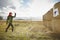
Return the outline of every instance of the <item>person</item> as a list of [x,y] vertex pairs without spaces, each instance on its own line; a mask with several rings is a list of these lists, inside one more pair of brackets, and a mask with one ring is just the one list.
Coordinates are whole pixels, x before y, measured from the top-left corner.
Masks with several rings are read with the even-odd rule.
[[6,33],[8,29],[11,25],[12,29],[12,33],[14,28],[12,22],[14,17],[15,19],[16,15],[16,12],[14,16],[12,16],[12,12],[9,12],[9,15],[7,17],[6,25],[7,23],[8,25],[5,31]]

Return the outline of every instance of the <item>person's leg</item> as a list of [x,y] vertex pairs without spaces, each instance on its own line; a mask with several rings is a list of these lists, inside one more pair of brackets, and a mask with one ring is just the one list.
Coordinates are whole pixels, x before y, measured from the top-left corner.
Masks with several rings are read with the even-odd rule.
[[10,22],[7,27],[5,32],[7,32],[7,31],[10,26]]
[[12,22],[11,24],[12,28],[12,33],[14,28]]

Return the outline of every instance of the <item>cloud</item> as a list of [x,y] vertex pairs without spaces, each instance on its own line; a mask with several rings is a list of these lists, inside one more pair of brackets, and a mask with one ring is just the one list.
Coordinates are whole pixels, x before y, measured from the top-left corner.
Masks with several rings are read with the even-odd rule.
[[26,8],[30,6],[29,4],[31,4],[33,0],[20,0],[20,3],[23,5],[21,6]]
[[1,8],[0,11],[1,12],[2,12]]
[[0,8],[5,7],[8,5],[12,5],[11,4],[8,0],[0,0]]
[[6,7],[9,6],[9,8],[14,9],[16,8],[12,5],[12,3],[8,1],[10,0],[0,0],[0,12],[1,16],[6,16],[8,14],[7,11],[8,10],[10,10]]
[[60,2],[60,0],[53,0],[50,2],[54,3],[52,2],[56,3],[54,2]]
[[[42,19],[43,14],[44,14],[53,7],[55,1],[56,2],[60,0],[6,0],[8,1],[4,0],[0,0],[0,13],[2,10],[5,14],[5,16],[7,16],[10,10],[11,11],[13,12],[14,10],[17,14],[17,17],[28,17],[28,18],[32,17],[35,18],[33,17],[38,18]],[[3,5],[2,6],[2,4],[3,4]]]
[[16,9],[15,6],[11,5],[8,5],[7,7],[12,9]]

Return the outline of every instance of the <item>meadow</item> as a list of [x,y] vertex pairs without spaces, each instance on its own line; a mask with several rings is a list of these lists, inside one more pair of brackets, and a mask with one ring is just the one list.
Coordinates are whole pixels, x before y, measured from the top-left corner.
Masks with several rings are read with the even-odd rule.
[[7,28],[6,21],[2,20],[0,20],[0,40],[57,40],[59,39],[55,39],[49,36],[48,37],[48,32],[51,32],[44,26],[42,21],[27,21],[21,20],[17,21],[13,21],[14,29],[13,33],[11,29],[12,29],[11,26],[8,30],[8,32],[5,32],[6,26]]

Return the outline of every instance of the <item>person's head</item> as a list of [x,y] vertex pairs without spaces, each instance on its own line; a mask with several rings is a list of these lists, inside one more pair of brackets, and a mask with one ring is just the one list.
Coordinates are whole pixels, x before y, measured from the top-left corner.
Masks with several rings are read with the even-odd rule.
[[9,16],[12,16],[12,12],[9,12]]

